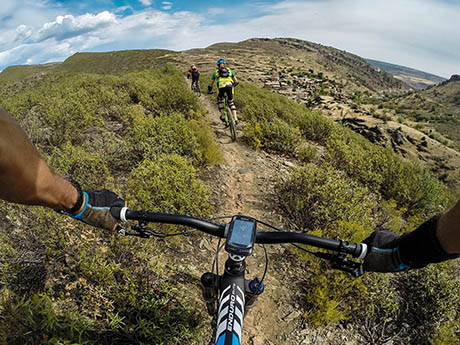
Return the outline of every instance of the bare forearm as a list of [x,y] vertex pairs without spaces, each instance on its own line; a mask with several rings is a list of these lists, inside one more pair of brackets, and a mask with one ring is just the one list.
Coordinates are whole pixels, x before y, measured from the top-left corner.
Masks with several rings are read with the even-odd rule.
[[450,254],[460,254],[460,199],[456,205],[446,212],[442,214],[439,220],[436,233],[439,241],[441,245],[446,252]]
[[55,209],[70,209],[75,203],[78,197],[77,192],[71,184],[58,175],[53,174],[46,163],[33,146],[25,133],[14,119],[4,110],[0,108],[0,198],[9,201],[24,204],[46,206]]

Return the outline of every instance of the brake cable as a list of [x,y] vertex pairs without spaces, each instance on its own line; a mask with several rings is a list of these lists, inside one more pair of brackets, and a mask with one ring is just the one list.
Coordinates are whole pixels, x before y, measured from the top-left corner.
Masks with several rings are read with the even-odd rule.
[[139,223],[132,225],[131,229],[137,232],[129,232],[124,229],[120,227],[117,228],[117,233],[122,236],[133,236],[143,238],[148,238],[152,237],[163,238],[177,236],[188,235],[192,233],[197,231],[196,229],[192,229],[185,231],[176,233],[168,234],[157,232],[151,228],[147,228],[148,222],[144,221],[139,221]]

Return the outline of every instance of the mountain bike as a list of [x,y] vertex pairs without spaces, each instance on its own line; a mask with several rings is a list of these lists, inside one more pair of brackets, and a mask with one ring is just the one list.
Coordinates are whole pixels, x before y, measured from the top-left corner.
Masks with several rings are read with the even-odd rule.
[[201,95],[201,91],[200,87],[199,82],[193,83],[192,81],[192,91],[194,91],[197,95],[199,98]]
[[[349,273],[354,277],[358,277],[363,274],[362,263],[353,260],[350,256],[362,260],[367,254],[367,245],[363,243],[352,243],[341,240],[329,239],[302,233],[284,231],[254,218],[240,215],[229,217],[221,217],[208,220],[182,215],[166,214],[132,210],[125,208],[113,207],[110,212],[115,218],[124,222],[130,220],[139,221],[130,228],[136,232],[127,231],[119,226],[117,230],[118,234],[124,236],[135,236],[143,238],[182,235],[189,232],[181,232],[174,234],[159,233],[147,227],[148,223],[178,224],[188,226],[219,238],[212,271],[204,273],[201,277],[201,287],[208,314],[213,318],[211,324],[213,332],[210,345],[242,345],[243,320],[247,310],[253,306],[257,298],[265,289],[263,282],[267,271],[268,263],[268,256],[264,244],[298,243],[332,251],[336,253],[318,252],[313,252],[298,245],[296,247],[320,258],[328,260],[332,263],[332,267]],[[255,243],[262,244],[265,254],[265,270],[260,280],[256,277],[250,280],[245,278],[246,264],[245,260],[253,253]],[[225,239],[225,250],[228,254],[223,274],[219,274],[218,267],[218,253],[224,245],[220,245],[221,239]],[[214,221],[227,218],[232,218],[228,223],[218,223]],[[270,231],[257,230],[261,226]]]
[[[235,118],[234,118],[230,107],[228,103],[228,97],[226,93],[224,95],[224,120],[228,126],[230,130],[232,141],[236,141],[236,125]],[[233,91],[234,94],[235,87],[239,84],[234,84]],[[207,94],[212,94],[216,92],[212,91]]]

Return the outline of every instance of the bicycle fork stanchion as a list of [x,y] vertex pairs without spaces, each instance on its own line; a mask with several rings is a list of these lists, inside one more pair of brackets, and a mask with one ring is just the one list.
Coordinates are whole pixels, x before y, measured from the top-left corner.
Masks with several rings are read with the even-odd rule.
[[206,304],[207,309],[209,316],[214,316],[216,312],[217,292],[217,288],[218,276],[210,272],[207,272],[202,275],[201,280],[201,285],[203,294],[203,298]]
[[260,281],[257,277],[250,281],[246,281],[245,287],[246,299],[246,303],[245,307],[246,309],[246,313],[255,306],[259,295],[263,293],[264,289],[264,285],[262,281]]

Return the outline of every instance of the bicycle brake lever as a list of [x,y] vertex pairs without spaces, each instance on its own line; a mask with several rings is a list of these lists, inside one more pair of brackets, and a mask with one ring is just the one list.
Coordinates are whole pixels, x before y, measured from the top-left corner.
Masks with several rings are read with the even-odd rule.
[[350,274],[355,278],[357,278],[364,274],[364,271],[361,263],[356,262],[345,256],[345,254],[333,254],[327,253],[317,252],[313,254],[320,258],[325,259],[331,262],[331,267],[334,269],[340,270]]
[[126,237],[127,236],[132,236],[144,238],[148,238],[150,237],[147,233],[143,232],[136,232],[138,233],[130,232],[126,231],[125,229],[119,226],[117,226],[116,231],[118,235]]
[[135,224],[130,228],[138,232],[134,235],[136,236],[144,238],[154,237],[163,238],[167,237],[167,234],[159,233],[151,229],[147,228],[146,227],[147,223],[141,222],[139,224]]
[[345,257],[341,258],[337,255],[336,261],[332,261],[332,268],[340,270],[350,274],[355,278],[357,278],[364,274],[364,271],[361,263],[356,262]]

